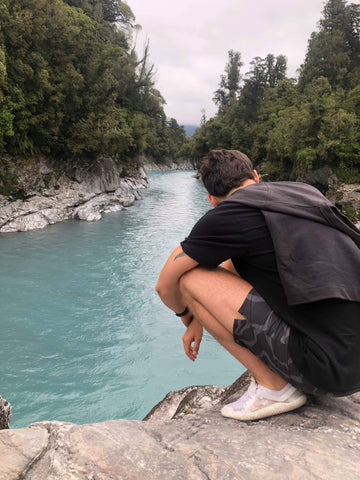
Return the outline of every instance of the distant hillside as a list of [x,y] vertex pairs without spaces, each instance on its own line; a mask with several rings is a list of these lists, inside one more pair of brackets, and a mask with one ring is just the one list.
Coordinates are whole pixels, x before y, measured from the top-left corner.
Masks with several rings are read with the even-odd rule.
[[187,136],[191,137],[194,133],[197,128],[199,128],[198,126],[194,125],[184,125],[185,133],[186,131]]

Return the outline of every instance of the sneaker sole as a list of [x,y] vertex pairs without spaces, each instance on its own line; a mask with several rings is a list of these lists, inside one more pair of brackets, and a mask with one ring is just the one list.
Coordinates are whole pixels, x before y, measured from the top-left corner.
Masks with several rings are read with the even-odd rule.
[[224,417],[231,418],[244,421],[251,420],[256,420],[279,414],[285,413],[296,409],[302,406],[306,403],[307,399],[306,395],[302,395],[292,401],[288,403],[284,402],[278,402],[267,406],[261,409],[251,412],[244,412],[231,410],[227,410],[226,406],[222,408],[221,413]]

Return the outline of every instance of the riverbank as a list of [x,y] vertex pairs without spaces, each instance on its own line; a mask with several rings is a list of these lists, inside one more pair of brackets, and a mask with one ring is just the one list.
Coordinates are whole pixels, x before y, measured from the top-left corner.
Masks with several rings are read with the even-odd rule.
[[142,165],[145,171],[156,171],[189,170],[195,170],[194,165],[188,160],[183,160],[176,162],[169,160],[163,163],[157,163],[150,161],[144,157],[142,157],[141,160]]
[[[0,174],[0,233],[36,230],[69,219],[75,219],[89,221],[99,221],[104,213],[119,211],[131,205],[137,200],[141,199],[141,190],[148,187],[147,171],[190,170],[195,168],[191,162],[186,160],[175,162],[169,159],[162,163],[157,163],[145,157],[136,158],[131,165],[125,165],[115,157],[102,156],[91,162],[74,164],[66,163],[59,165],[42,157],[33,157],[21,160],[3,156]],[[311,172],[299,180],[316,186],[360,228],[360,184],[341,184],[328,166],[317,171]]]
[[307,404],[296,411],[254,422],[241,422],[221,417],[220,410],[222,405],[233,401],[247,388],[249,377],[246,373],[230,387],[190,387],[170,394],[153,409],[145,421],[114,420],[96,424],[82,425],[60,422],[43,422],[34,424],[27,428],[0,432],[1,480],[14,480],[20,478],[27,480],[71,479],[86,480],[90,478],[151,480],[155,478],[179,480],[231,480],[235,479],[250,480],[266,478],[267,480],[304,479],[335,480],[345,477],[349,480],[358,480],[360,467],[360,393],[344,398],[336,398],[328,396],[309,398]]
[[118,211],[133,204],[135,200],[142,198],[139,191],[149,186],[145,171],[141,165],[135,165],[129,168],[110,157],[104,157],[88,163],[75,165],[65,164],[60,170],[58,166],[42,158],[28,159],[14,163],[8,162],[8,168],[7,175],[12,177],[16,186],[9,196],[0,195],[0,232],[4,233],[19,231],[27,231],[44,228],[48,225],[74,218],[79,220],[94,221],[100,220],[103,213]]
[[179,170],[193,168],[190,162],[183,161],[178,163],[170,161],[159,165],[142,157],[135,160],[132,165],[125,165],[113,157],[104,156],[85,164],[63,164],[60,171],[59,166],[44,158],[38,157],[15,161],[8,159],[3,159],[3,164],[2,178],[11,179],[11,188],[3,179],[2,192],[6,193],[7,187],[9,191],[6,195],[0,195],[0,233],[6,233],[20,231],[28,231],[45,228],[46,226],[70,219],[75,219],[89,221],[99,221],[104,213],[119,211],[130,206],[137,200],[141,199],[141,190],[148,187],[148,179],[145,171],[156,170]]

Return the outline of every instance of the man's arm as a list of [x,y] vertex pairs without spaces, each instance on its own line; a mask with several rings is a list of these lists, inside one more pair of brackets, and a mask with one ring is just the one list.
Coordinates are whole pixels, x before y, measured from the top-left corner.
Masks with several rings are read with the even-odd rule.
[[[180,245],[173,252],[168,259],[160,274],[156,287],[156,289],[163,303],[175,312],[180,313],[184,311],[186,306],[182,299],[179,287],[179,281],[182,275],[188,271],[198,266],[197,262],[184,253]],[[203,329],[197,319],[194,319],[190,311],[188,315],[180,317],[187,329],[183,337],[183,342],[185,353],[192,361],[196,361],[203,333]]]
[[[182,247],[178,246],[171,254],[161,272],[156,286],[156,290],[160,297],[163,303],[176,313],[180,313],[184,311],[186,306],[182,300],[179,288],[179,281],[182,275],[188,271],[198,266],[198,262],[197,262],[183,252]],[[190,318],[182,320],[189,320],[186,324],[190,323]]]

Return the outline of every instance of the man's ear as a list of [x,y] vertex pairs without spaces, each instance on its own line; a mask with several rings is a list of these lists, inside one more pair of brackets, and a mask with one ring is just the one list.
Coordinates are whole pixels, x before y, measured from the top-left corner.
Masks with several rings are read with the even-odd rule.
[[209,202],[215,207],[218,205],[219,201],[218,197],[208,194],[206,195],[208,196],[206,196]]
[[256,170],[253,170],[254,179],[256,183],[259,183],[260,181],[259,176]]

